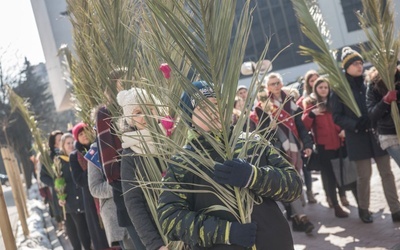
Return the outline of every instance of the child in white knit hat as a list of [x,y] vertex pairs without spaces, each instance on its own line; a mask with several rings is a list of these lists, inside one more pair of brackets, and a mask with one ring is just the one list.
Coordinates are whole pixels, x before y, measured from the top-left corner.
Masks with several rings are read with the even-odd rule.
[[160,105],[160,101],[144,89],[138,88],[130,88],[132,89],[120,91],[117,96],[117,100],[123,111],[123,119],[129,126],[131,131],[122,133],[122,145],[123,149],[121,163],[121,178],[125,204],[130,218],[141,240],[147,249],[151,249],[168,250],[158,230],[147,203],[143,190],[137,186],[137,181],[136,177],[138,172],[144,173],[146,168],[145,159],[150,157],[143,155],[156,153],[152,134],[148,128],[150,119],[158,119],[156,107]]

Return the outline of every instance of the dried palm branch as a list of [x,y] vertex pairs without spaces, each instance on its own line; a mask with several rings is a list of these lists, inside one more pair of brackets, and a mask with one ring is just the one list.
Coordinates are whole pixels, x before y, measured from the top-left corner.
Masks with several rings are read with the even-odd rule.
[[359,118],[361,113],[352,93],[349,83],[340,69],[336,60],[336,53],[331,50],[329,45],[331,41],[330,32],[325,21],[323,19],[322,14],[317,3],[314,2],[308,5],[306,0],[292,0],[297,17],[301,25],[301,29],[305,36],[307,36],[315,45],[317,49],[308,48],[300,45],[300,54],[306,56],[311,56],[323,71],[329,75],[331,85],[330,86],[334,92],[338,95],[345,105],[349,107]]
[[10,102],[12,110],[12,112],[18,111],[30,129],[35,144],[35,148],[41,153],[40,161],[45,167],[51,178],[54,178],[54,174],[52,168],[53,163],[51,159],[47,149],[45,145],[46,145],[42,131],[38,128],[36,120],[33,113],[29,109],[30,104],[25,100],[19,96],[12,90],[10,86],[6,85],[6,90],[9,97]]
[[[132,35],[126,27],[137,27],[137,14],[133,11],[136,7],[139,1],[87,1],[67,0],[68,6],[71,16],[70,17],[73,27],[74,49],[76,54],[73,58],[71,65],[71,76],[74,87],[74,94],[77,101],[77,105],[78,115],[87,123],[91,123],[90,116],[91,110],[101,104],[109,103],[111,98],[114,104],[117,92],[116,84],[111,84],[113,72],[117,69],[126,69],[125,76],[128,80],[133,76],[136,60],[134,60],[137,47],[136,37]],[[109,108],[113,109],[116,107],[110,104]]]
[[[395,24],[395,19],[393,9],[393,1],[391,0],[384,1],[372,0],[362,0],[363,9],[363,13],[357,13],[360,24],[368,39],[368,49],[365,45],[361,47],[368,61],[369,61],[374,65],[388,90],[395,90],[394,73],[396,71],[400,42],[400,38],[398,34],[396,37]],[[391,114],[395,124],[396,132],[400,143],[400,121],[399,110],[396,102],[391,102]]]

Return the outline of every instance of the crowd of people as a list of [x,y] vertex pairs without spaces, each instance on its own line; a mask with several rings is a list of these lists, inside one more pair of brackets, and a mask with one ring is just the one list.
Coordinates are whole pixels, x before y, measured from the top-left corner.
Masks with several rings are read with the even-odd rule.
[[[245,85],[238,86],[232,117],[232,127],[236,125],[242,116],[248,116],[249,120],[243,125],[243,132],[262,134],[271,143],[264,147],[257,147],[258,140],[238,139],[234,152],[240,152],[246,142],[246,155],[259,155],[255,158],[239,159],[236,153],[231,160],[223,159],[204,134],[221,128],[220,115],[207,105],[219,105],[211,84],[203,81],[193,82],[193,87],[203,95],[203,100],[191,92],[183,92],[180,103],[182,110],[188,114],[187,120],[194,131],[189,138],[184,150],[195,151],[199,157],[181,152],[173,156],[163,177],[163,190],[158,200],[157,215],[151,212],[142,186],[132,187],[132,183],[137,183],[137,177],[146,167],[146,157],[143,152],[157,154],[144,113],[157,115],[153,105],[145,105],[150,102],[161,102],[144,89],[136,88],[125,90],[118,86],[117,102],[124,115],[122,134],[115,131],[117,127],[108,108],[112,101],[96,109],[95,131],[82,122],[75,125],[70,132],[55,131],[50,134],[49,141],[51,159],[60,158],[62,165],[62,172],[66,185],[66,200],[58,200],[54,190],[54,182],[44,166],[40,172],[40,181],[50,187],[49,204],[53,215],[60,224],[64,220],[67,234],[74,249],[134,249],[163,250],[168,249],[165,239],[183,242],[188,249],[248,249],[254,245],[259,249],[293,249],[293,242],[288,221],[292,223],[292,230],[311,234],[314,228],[311,216],[304,213],[306,199],[310,205],[316,203],[312,186],[311,170],[307,167],[310,157],[317,152],[322,181],[328,204],[337,218],[345,218],[350,215],[341,206],[349,206],[345,192],[350,189],[358,205],[358,215],[363,223],[373,223],[373,218],[369,209],[370,183],[372,163],[371,158],[375,160],[381,177],[385,196],[390,208],[393,222],[400,222],[400,204],[394,178],[390,164],[390,156],[399,164],[400,147],[391,113],[391,103],[400,101],[400,70],[396,69],[393,78],[396,88],[389,91],[376,70],[370,69],[364,75],[362,55],[347,46],[342,53],[342,66],[353,95],[362,115],[358,118],[330,87],[329,78],[320,75],[314,69],[305,73],[302,92],[285,87],[281,75],[277,73],[268,73],[257,90],[257,100],[253,107],[247,108],[249,92]],[[212,180],[221,185],[225,192],[233,193],[231,186],[247,190],[261,200],[254,203],[250,223],[241,223],[230,213],[223,209],[210,210],[210,207],[224,207],[223,202],[214,195]],[[340,185],[334,172],[333,159],[347,157],[356,164],[357,178],[352,184]],[[215,162],[211,169],[205,162],[198,161],[204,156],[210,157]],[[208,174],[208,178],[199,178],[198,170]],[[96,141],[90,141],[90,133],[95,134]],[[66,217],[62,218],[62,206],[66,211]],[[147,141],[136,139],[135,135],[139,135]],[[210,192],[195,192],[201,188]]]

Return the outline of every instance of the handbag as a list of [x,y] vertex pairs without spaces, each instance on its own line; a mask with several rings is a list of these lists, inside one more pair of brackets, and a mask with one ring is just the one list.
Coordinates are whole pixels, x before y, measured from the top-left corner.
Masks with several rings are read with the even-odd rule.
[[334,159],[331,159],[331,162],[333,170],[338,186],[341,187],[349,186],[357,181],[357,170],[355,162],[349,160],[348,156],[344,157],[343,156],[343,148],[342,146],[339,150],[339,157]]
[[315,145],[313,147],[313,153],[307,158],[303,158],[304,166],[308,171],[312,171],[312,170],[316,171],[320,171],[321,169],[321,161],[320,159],[321,155],[319,154],[317,149]]

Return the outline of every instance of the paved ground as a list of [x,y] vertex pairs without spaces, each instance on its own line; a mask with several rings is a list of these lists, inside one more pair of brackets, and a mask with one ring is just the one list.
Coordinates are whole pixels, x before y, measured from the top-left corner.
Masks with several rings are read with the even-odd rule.
[[[351,193],[348,190],[347,195],[350,205],[347,210],[351,215],[347,218],[335,218],[333,209],[328,207],[325,197],[324,191],[322,190],[319,173],[313,173],[313,177],[318,178],[318,181],[313,181],[313,191],[318,194],[316,197],[318,204],[308,204],[304,207],[306,213],[315,226],[313,235],[308,236],[304,233],[297,232],[293,232],[293,236],[296,250],[327,250],[348,249],[367,250],[390,249],[400,250],[400,223],[393,223],[389,209],[384,196],[379,174],[375,165],[373,165],[373,176],[371,179],[371,192],[370,209],[373,214],[374,222],[371,224],[364,224],[358,217],[358,212],[355,200]],[[395,177],[399,195],[400,195],[400,169],[392,160],[392,169]]]

